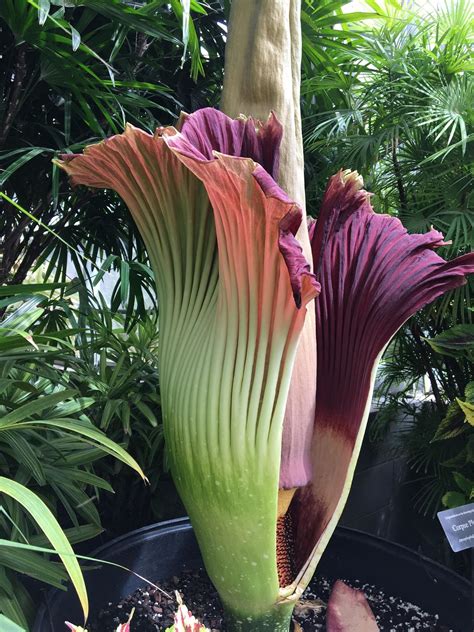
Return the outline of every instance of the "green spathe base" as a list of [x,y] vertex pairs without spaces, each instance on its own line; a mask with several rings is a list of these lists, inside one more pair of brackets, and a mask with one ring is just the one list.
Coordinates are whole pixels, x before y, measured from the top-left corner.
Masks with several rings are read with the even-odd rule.
[[249,615],[244,612],[237,613],[225,608],[225,620],[227,632],[289,632],[294,604],[294,602],[271,606],[271,610],[263,614],[257,615]]

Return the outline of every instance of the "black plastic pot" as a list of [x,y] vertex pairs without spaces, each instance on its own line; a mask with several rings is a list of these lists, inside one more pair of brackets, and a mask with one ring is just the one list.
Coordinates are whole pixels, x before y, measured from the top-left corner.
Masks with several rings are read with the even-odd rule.
[[[318,571],[331,579],[358,579],[384,589],[387,594],[396,596],[416,604],[429,612],[439,614],[440,622],[457,632],[468,632],[472,630],[471,611],[471,589],[468,581],[438,564],[406,548],[373,536],[347,528],[338,527],[318,567]],[[202,563],[196,541],[188,519],[184,518],[145,527],[113,541],[95,551],[93,557],[109,560],[122,565],[153,581],[162,580],[178,574],[184,568],[198,568]],[[86,579],[92,611],[100,609],[110,601],[115,602],[131,593],[144,582],[131,574],[111,566],[104,566],[87,572]],[[46,604],[41,607],[32,632],[65,632],[64,619],[81,622],[82,616],[75,593],[70,588],[67,592],[51,591],[48,595]]]

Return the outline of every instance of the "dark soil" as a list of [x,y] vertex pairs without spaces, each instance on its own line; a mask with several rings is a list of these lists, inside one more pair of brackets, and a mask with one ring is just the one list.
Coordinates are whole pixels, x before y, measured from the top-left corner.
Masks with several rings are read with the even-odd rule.
[[[173,624],[173,615],[177,606],[175,596],[176,589],[180,592],[187,607],[200,621],[213,632],[225,632],[222,608],[217,594],[204,571],[185,571],[178,577],[173,577],[170,581],[160,583],[160,587],[174,598],[171,599],[155,588],[150,586],[140,589],[117,604],[109,603],[89,625],[89,632],[115,632],[117,625],[126,621],[133,607],[136,609],[131,628],[133,632],[161,632]],[[420,630],[435,632],[458,632],[439,623],[437,614],[428,614],[417,606],[385,593],[374,586],[357,582],[345,582],[353,587],[363,590],[373,611],[382,632],[416,632]],[[301,602],[295,610],[295,619],[301,626],[304,632],[325,631],[325,604],[328,599],[332,585],[325,577],[316,577],[306,591]]]

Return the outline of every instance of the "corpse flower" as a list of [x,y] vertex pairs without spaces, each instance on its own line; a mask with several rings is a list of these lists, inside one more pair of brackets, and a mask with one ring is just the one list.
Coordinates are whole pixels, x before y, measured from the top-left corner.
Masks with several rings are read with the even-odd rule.
[[[275,184],[282,128],[272,114],[265,124],[251,119],[231,119],[216,110],[208,109],[181,118],[178,128],[161,128],[153,136],[131,126],[122,134],[87,148],[81,156],[66,156],[61,165],[70,175],[73,183],[116,190],[128,206],[143,237],[154,270],[160,302],[160,381],[165,436],[174,480],[191,519],[209,575],[218,590],[226,610],[229,629],[287,630],[294,602],[290,599],[280,606],[277,557],[277,523],[283,420],[296,349],[308,304],[320,289],[294,236],[301,222],[301,209]],[[300,462],[309,456],[290,444],[299,433],[286,433],[283,468],[308,471]]]
[[[408,317],[441,294],[465,282],[464,275],[474,269],[474,254],[447,263],[433,251],[443,243],[441,234],[433,230],[425,235],[408,235],[398,219],[374,213],[357,173],[340,172],[330,180],[317,223],[309,227],[315,274],[311,273],[294,236],[301,220],[300,210],[275,183],[281,128],[272,114],[266,124],[243,118],[233,120],[210,108],[181,118],[178,128],[161,128],[153,136],[128,125],[126,132],[86,149],[83,155],[66,157],[61,164],[76,184],[115,189],[127,204],[143,236],[155,272],[160,302],[161,361],[160,366],[164,427],[174,480],[193,523],[207,570],[223,601],[230,630],[288,630],[292,609],[308,583],[344,507],[367,420],[376,367],[385,346]],[[318,360],[316,411],[308,432],[307,420],[289,413],[283,422],[293,362],[307,307],[315,310]],[[308,305],[320,289],[317,279],[321,282],[321,297]]]

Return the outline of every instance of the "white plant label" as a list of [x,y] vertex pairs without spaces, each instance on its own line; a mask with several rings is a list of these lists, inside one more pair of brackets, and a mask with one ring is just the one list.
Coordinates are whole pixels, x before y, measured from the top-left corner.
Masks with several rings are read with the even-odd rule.
[[462,550],[474,547],[474,503],[470,503],[459,507],[438,512],[438,517],[451,547],[454,552],[458,552]]

